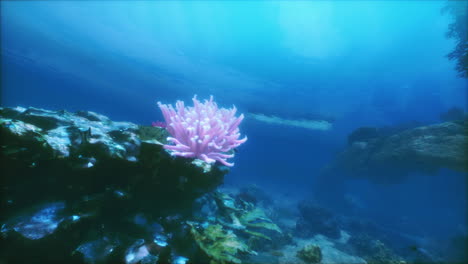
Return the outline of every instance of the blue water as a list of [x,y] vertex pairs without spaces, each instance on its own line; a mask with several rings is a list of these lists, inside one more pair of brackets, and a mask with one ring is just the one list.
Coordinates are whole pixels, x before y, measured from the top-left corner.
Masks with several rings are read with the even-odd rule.
[[[325,116],[334,118],[333,129],[326,131],[315,131],[297,127],[269,124],[247,119],[241,124],[241,132],[250,139],[241,146],[234,160],[236,164],[225,179],[225,186],[243,186],[254,182],[278,199],[307,198],[313,197],[314,180],[320,172],[346,145],[346,136],[355,129],[364,126],[389,126],[411,121],[427,124],[439,122],[439,114],[454,106],[467,110],[466,79],[460,77],[454,69],[455,62],[445,56],[455,47],[455,41],[444,36],[453,17],[440,13],[445,1],[217,1],[7,1],[1,3],[2,106],[32,106],[50,109],[87,110],[99,112],[113,119],[148,125],[163,118],[155,102],[173,103],[177,100],[189,101],[195,93],[201,100],[212,94],[220,106],[236,105],[240,112],[246,113],[252,109],[285,117]],[[397,185],[377,185],[365,181],[349,180],[340,188],[329,187],[338,196],[348,193],[358,197],[366,207],[365,215],[386,226],[426,236],[448,238],[467,228],[466,176],[461,173],[443,170],[432,176],[418,174]]]

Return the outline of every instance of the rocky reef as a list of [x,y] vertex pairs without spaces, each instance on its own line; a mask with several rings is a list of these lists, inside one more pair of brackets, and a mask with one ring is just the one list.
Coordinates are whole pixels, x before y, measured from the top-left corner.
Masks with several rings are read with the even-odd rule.
[[[219,164],[208,164],[200,160],[173,156],[162,147],[167,137],[167,133],[164,128],[138,125],[127,122],[115,122],[102,115],[87,111],[71,112],[17,107],[0,109],[0,136],[2,177],[1,216],[1,240],[0,261],[7,263],[206,263],[239,263],[238,253],[252,253],[245,244],[250,236],[269,239],[268,234],[263,234],[261,228],[277,232],[281,231],[261,211],[246,203],[237,209],[235,203],[228,203],[229,197],[214,191],[222,182],[228,168]],[[221,216],[212,216],[212,221],[200,217],[203,208],[215,206]],[[233,229],[246,234],[244,240],[238,239]],[[227,213],[223,223],[218,222],[223,219],[221,211]]]
[[[257,186],[249,186],[233,190],[219,188],[229,170],[219,162],[209,164],[200,160],[175,156],[163,148],[168,134],[163,127],[141,126],[127,122],[115,122],[102,115],[87,111],[71,112],[18,107],[14,108],[0,108],[0,159],[2,171],[2,185],[0,225],[0,263],[143,264],[222,264],[245,263],[253,264],[330,263],[400,263],[407,256],[392,249],[391,244],[407,244],[413,241],[404,241],[397,233],[388,240],[388,232],[356,219],[347,219],[312,201],[278,200]],[[425,263],[434,263],[422,248],[411,251],[425,257]]]
[[307,245],[301,250],[297,252],[297,257],[304,261],[306,263],[311,263],[311,264],[320,262],[322,258],[320,247],[316,245]]
[[331,174],[344,173],[357,177],[364,177],[374,182],[385,183],[392,183],[401,181],[411,172],[418,172],[432,173],[437,172],[441,167],[463,172],[468,172],[467,161],[468,139],[468,120],[461,120],[453,121],[423,126],[419,126],[388,134],[384,129],[366,127],[355,130],[348,138],[349,144],[323,172],[327,177]]
[[163,128],[140,126],[125,122],[114,122],[104,116],[91,112],[70,113],[65,111],[51,111],[34,108],[17,108],[0,108],[0,125],[2,177],[4,184],[1,206],[4,218],[34,201],[62,200],[72,205],[84,197],[91,202],[101,195],[103,199],[113,199],[112,208],[101,208],[117,214],[127,213],[144,208],[157,208],[159,212],[185,207],[196,198],[218,186],[223,180],[226,170],[218,166],[209,166],[201,161],[172,157],[161,147],[167,135]]

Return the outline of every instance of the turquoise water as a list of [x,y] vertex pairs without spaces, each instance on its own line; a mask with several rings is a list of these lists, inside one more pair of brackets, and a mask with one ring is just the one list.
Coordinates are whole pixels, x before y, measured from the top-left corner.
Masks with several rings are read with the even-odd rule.
[[467,81],[455,68],[456,61],[446,58],[458,42],[445,36],[455,17],[441,11],[447,1],[2,1],[1,6],[2,106],[31,106],[55,110],[86,110],[98,112],[115,120],[147,125],[164,120],[155,102],[174,104],[176,100],[190,101],[195,94],[202,100],[212,95],[219,106],[228,107],[235,105],[246,117],[240,126],[241,133],[250,139],[237,150],[234,166],[225,178],[223,188],[235,188],[255,184],[278,200],[297,200],[323,197],[324,205],[341,214],[343,197],[351,197],[360,204],[359,216],[372,219],[387,228],[436,241],[447,241],[458,235],[467,233],[466,173],[443,168],[435,173],[412,172],[405,180],[396,184],[375,184],[365,179],[346,178],[316,188],[320,173],[347,145],[347,136],[360,126],[387,127],[416,122],[420,125],[440,123],[440,114],[454,107],[467,111]]

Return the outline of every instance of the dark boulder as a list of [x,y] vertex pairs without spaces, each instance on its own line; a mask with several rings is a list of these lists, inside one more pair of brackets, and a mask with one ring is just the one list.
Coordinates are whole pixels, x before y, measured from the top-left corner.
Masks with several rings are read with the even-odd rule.
[[218,164],[210,165],[198,160],[173,157],[163,147],[167,134],[164,128],[138,125],[127,122],[115,122],[102,115],[87,111],[72,113],[65,111],[53,111],[35,108],[0,108],[0,165],[2,169],[2,194],[0,198],[1,245],[0,262],[11,263],[125,263],[156,263],[159,259],[165,263],[173,259],[184,259],[176,253],[178,248],[175,244],[169,248],[177,232],[192,213],[192,204],[199,197],[214,190],[223,180],[224,175],[228,172],[227,168]]
[[373,182],[382,183],[399,183],[411,172],[435,173],[441,168],[447,168],[462,172],[468,172],[467,161],[468,139],[468,123],[464,121],[455,121],[411,128],[386,136],[377,136],[374,130],[365,128],[366,133],[356,133],[347,148],[337,155],[336,159],[324,169],[321,177],[328,178],[336,174],[344,174],[356,177],[367,178]]

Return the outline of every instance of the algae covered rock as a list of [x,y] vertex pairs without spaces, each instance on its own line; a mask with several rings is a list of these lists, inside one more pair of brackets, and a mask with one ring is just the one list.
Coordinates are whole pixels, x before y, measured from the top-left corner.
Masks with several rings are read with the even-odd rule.
[[297,257],[305,262],[305,263],[310,264],[319,263],[322,259],[322,255],[320,247],[316,245],[307,245],[296,253]]
[[218,264],[241,263],[241,260],[238,255],[244,253],[252,253],[246,244],[239,239],[232,231],[226,230],[219,224],[208,225],[207,227],[203,227],[191,222],[187,222],[190,226],[190,231],[195,241],[204,254],[206,254],[211,264]]
[[170,208],[187,206],[196,198],[212,190],[221,183],[228,170],[219,166],[212,166],[208,169],[190,159],[172,157],[162,146],[167,134],[164,129],[156,127],[146,127],[127,122],[115,122],[104,116],[93,112],[82,111],[74,113],[63,111],[53,111],[35,108],[0,108],[0,135],[2,175],[5,183],[1,204],[5,216],[30,202],[30,196],[37,200],[64,200],[72,203],[84,197],[119,191],[128,194],[126,208],[130,209],[134,207]]
[[[278,226],[270,219],[266,215],[263,210],[234,196],[218,191],[216,191],[205,195],[197,200],[193,210],[194,214],[190,223],[190,228],[192,235],[196,238],[206,237],[205,233],[219,234],[216,251],[231,252],[225,261],[230,261],[235,264],[238,259],[250,263],[256,254],[256,250],[265,250],[269,247],[273,247],[274,243],[273,238],[276,239],[282,236],[282,232]],[[208,258],[218,263],[220,260],[219,254],[212,254],[208,252],[216,248],[208,248],[197,242],[199,246]],[[231,243],[222,243],[222,237],[224,237],[239,249],[238,254],[233,254],[230,247]],[[209,241],[213,240],[205,239],[202,241]],[[226,246],[225,251],[221,248]]]
[[0,249],[0,261],[8,263],[124,263],[136,263],[140,262],[155,263],[158,259],[166,263],[187,259],[178,253],[179,248],[173,242],[187,215],[191,213],[193,201],[216,188],[228,171],[226,167],[215,164],[208,166],[199,161],[171,156],[163,147],[167,133],[163,128],[137,125],[129,122],[116,122],[103,115],[87,111],[72,112],[17,107],[13,108],[0,108],[0,163],[2,170],[2,194],[0,201],[1,244],[5,246]]
[[378,183],[398,183],[405,179],[410,172],[422,172],[431,174],[436,172],[441,168],[446,168],[462,172],[468,172],[468,158],[467,154],[468,144],[468,122],[464,120],[453,121],[423,126],[412,127],[391,134],[377,133],[375,129],[369,128],[357,130],[350,135],[349,146],[342,152],[335,159],[323,172],[319,177],[326,179],[342,173],[355,177],[362,177]]
[[0,108],[0,162],[4,182],[0,202],[2,213],[0,217],[1,230],[0,243],[5,246],[0,249],[0,262],[11,263],[147,263],[210,263],[214,264],[249,263],[250,256],[256,256],[255,248],[265,248],[283,234],[280,228],[257,206],[240,198],[216,190],[223,180],[228,168],[217,163],[209,164],[200,160],[173,156],[163,148],[168,132],[159,127],[141,126],[127,122],[117,122],[94,112],[82,111],[74,113],[33,108],[11,108]]
[[278,226],[270,219],[266,216],[263,210],[251,204],[240,199],[235,199],[229,195],[221,192],[214,192],[214,198],[219,209],[218,221],[222,224],[233,229],[238,230],[245,233],[249,236],[254,236],[268,240],[272,240],[270,236],[277,234],[281,234],[282,232]]

